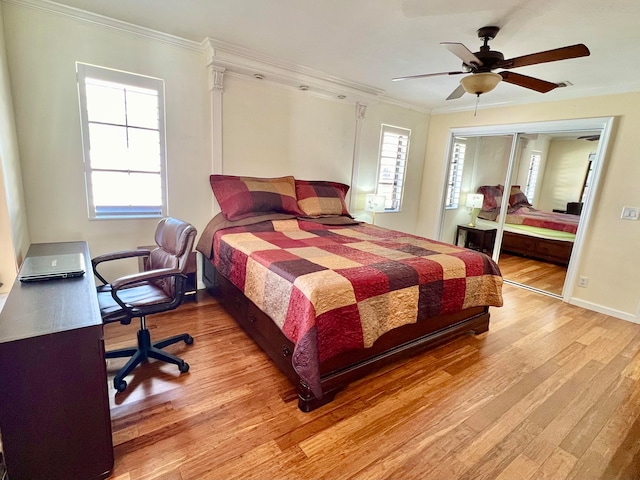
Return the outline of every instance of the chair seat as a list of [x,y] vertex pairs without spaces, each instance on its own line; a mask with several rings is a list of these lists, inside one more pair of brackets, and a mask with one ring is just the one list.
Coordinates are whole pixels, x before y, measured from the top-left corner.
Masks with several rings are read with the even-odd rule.
[[[152,284],[144,284],[142,285],[118,291],[119,296],[126,304],[134,306],[158,304],[171,302],[172,298],[167,295],[164,290]],[[121,308],[119,304],[113,299],[110,289],[98,289],[98,299],[101,315],[105,323],[120,321],[129,317]]]

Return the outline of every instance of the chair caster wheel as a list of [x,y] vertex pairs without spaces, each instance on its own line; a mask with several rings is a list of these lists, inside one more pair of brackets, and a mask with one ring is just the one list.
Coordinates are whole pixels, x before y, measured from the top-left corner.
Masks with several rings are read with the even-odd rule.
[[181,373],[185,373],[188,372],[190,367],[188,363],[184,362],[178,366],[179,370]]
[[118,384],[114,379],[114,386],[117,391],[121,393],[122,392],[126,389],[127,385],[127,382],[123,380],[121,380]]
[[185,344],[189,345],[193,344],[194,340],[192,336],[189,335],[184,341],[185,341]]

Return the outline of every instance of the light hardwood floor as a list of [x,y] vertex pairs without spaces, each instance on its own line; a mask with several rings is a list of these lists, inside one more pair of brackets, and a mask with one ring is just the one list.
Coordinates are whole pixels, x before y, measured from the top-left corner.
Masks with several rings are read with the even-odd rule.
[[[579,308],[549,297],[507,285],[504,289],[505,307],[492,309],[490,331],[477,337],[471,335],[392,366],[347,388],[330,404],[307,414],[299,412],[291,385],[211,297],[201,292],[199,304],[188,302],[172,313],[148,317],[148,324],[155,340],[185,331],[192,333],[195,344],[168,347],[191,364],[190,372],[180,376],[176,367],[153,362],[139,367],[129,379],[129,388],[122,395],[110,390],[115,459],[114,479],[382,479],[460,479],[539,480],[640,479],[640,326]],[[137,326],[106,325],[107,349],[132,344]],[[108,369],[112,372],[123,360],[109,360]]]
[[498,263],[504,278],[512,281],[521,284],[561,296],[566,276],[567,268],[563,266],[548,262],[544,262],[532,259],[509,254],[502,252]]

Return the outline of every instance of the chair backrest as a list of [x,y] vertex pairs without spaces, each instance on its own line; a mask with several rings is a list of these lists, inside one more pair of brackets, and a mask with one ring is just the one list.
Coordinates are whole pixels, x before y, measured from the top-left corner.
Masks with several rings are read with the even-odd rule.
[[[148,269],[173,268],[177,268],[184,274],[186,274],[188,260],[194,244],[196,235],[196,229],[190,224],[171,217],[161,219],[158,225],[155,234],[155,241],[158,247],[151,251],[149,258],[148,265]],[[164,280],[156,283],[168,294],[173,297],[175,289],[175,282],[172,280]]]

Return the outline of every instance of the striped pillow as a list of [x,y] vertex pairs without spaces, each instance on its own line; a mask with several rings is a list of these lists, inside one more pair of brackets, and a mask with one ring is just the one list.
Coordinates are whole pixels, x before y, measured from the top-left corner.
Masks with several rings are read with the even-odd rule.
[[314,217],[340,215],[349,215],[345,202],[345,198],[350,186],[341,183],[328,181],[308,181],[295,179],[295,184],[299,207],[307,217]]
[[527,206],[531,206],[531,205],[526,196],[521,190],[519,185],[515,185],[511,187],[509,201],[509,206],[512,207]]
[[210,181],[211,187],[226,220],[239,220],[250,216],[271,213],[284,213],[300,216],[304,213],[298,208],[294,177],[290,176],[275,178],[264,178],[224,175],[210,175]]

